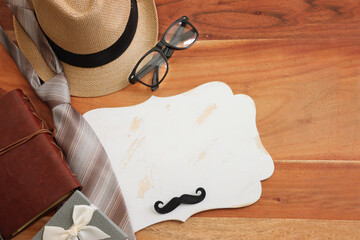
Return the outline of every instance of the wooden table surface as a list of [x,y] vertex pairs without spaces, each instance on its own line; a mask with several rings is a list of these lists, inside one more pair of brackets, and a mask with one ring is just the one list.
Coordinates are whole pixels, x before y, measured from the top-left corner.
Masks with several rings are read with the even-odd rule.
[[[93,108],[127,106],[143,102],[153,94],[157,96],[169,96],[184,92],[209,81],[222,81],[228,84],[235,93],[247,94],[255,100],[257,111],[257,125],[263,144],[275,162],[275,171],[272,177],[262,183],[263,191],[259,201],[247,208],[213,210],[196,214],[184,223],[170,221],[153,225],[136,233],[138,240],[201,239],[360,239],[360,6],[359,0],[268,0],[156,0],[159,19],[160,37],[173,20],[186,14],[201,34],[198,42],[188,50],[176,51],[170,61],[170,73],[155,93],[140,84],[136,84],[114,94],[97,98],[72,98],[73,106],[82,114]],[[0,23],[12,39],[15,40],[10,12],[1,0],[0,7]],[[1,82],[0,94],[19,87],[34,99],[34,94],[26,82]],[[31,239],[51,216],[45,216],[14,239]],[[47,120],[51,121],[50,110],[36,99]]]

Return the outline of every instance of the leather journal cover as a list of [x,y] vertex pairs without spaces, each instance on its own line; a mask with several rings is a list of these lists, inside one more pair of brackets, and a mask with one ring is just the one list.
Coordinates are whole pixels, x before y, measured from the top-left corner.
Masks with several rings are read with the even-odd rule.
[[23,94],[22,90],[17,89],[10,92],[0,98],[0,235],[5,239],[10,239],[33,222],[38,218],[63,202],[77,189],[81,188],[80,184],[69,168],[60,149],[54,141],[52,133],[29,98]]

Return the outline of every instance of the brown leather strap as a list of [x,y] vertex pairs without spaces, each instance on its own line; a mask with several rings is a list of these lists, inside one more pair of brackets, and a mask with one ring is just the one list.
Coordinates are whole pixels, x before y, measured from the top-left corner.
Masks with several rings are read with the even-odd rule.
[[13,149],[16,148],[21,145],[27,142],[36,136],[40,134],[47,133],[53,135],[53,134],[54,133],[47,129],[41,129],[29,135],[14,142],[5,147],[0,149],[0,156]]
[[[47,125],[45,121],[42,117],[39,110],[38,109],[33,103],[31,99],[26,95],[23,96],[24,100],[28,102],[28,106],[31,108],[33,115],[39,119],[41,123],[41,129],[32,134],[29,135],[12,143],[5,147],[0,149],[0,156],[13,149],[27,142],[36,136],[40,134],[47,133],[51,135],[54,137],[56,133],[56,129],[49,130]],[[59,149],[60,155],[61,158],[64,159],[64,156],[62,151],[58,145],[56,143],[52,142],[53,145]]]
[[[36,106],[28,96],[24,94],[24,97],[23,95],[24,100],[28,102],[28,106],[31,108],[33,115],[37,117],[40,121],[42,126],[40,127],[44,129],[49,129],[49,128],[46,122],[42,116],[41,116],[40,112]],[[53,135],[54,137],[55,135],[55,131]]]

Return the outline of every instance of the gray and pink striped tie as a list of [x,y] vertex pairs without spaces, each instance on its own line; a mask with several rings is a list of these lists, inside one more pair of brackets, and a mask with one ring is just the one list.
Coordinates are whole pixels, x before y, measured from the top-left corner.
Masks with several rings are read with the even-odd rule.
[[33,12],[25,0],[5,0],[5,1],[16,17],[19,22],[38,48],[44,59],[50,67],[56,74],[53,78],[42,84],[39,78],[29,62],[21,52],[6,35],[0,26],[0,42],[10,54],[29,83],[40,99],[48,104],[52,110],[55,128],[57,129],[55,139],[65,154],[69,166],[76,175],[83,186],[83,193],[124,231],[128,234],[129,239],[135,239],[124,200],[118,183],[106,153],[96,135],[90,126],[82,116],[71,105],[68,83],[64,75],[61,64],[50,47],[42,32],[39,27]]

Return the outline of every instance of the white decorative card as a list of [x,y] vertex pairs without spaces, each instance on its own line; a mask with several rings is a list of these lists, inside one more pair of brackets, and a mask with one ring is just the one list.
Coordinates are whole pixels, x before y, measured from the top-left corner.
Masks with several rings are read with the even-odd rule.
[[[96,109],[83,114],[100,139],[110,159],[125,198],[134,230],[137,231],[155,223],[167,220],[177,220],[184,221],[193,214],[206,210],[220,208],[232,208],[246,206],[254,203],[261,197],[261,181],[271,176],[274,170],[273,161],[261,143],[256,126],[256,111],[254,102],[249,96],[241,94],[234,95],[229,86],[221,82],[210,82],[182,94],[163,98],[153,96],[143,103],[129,107]],[[199,187],[203,187],[206,191],[206,198],[199,203],[191,205],[182,204],[170,213],[164,214],[157,213],[154,208],[154,203],[160,200],[165,204],[174,197],[178,197],[184,194],[196,195],[195,190]]]

